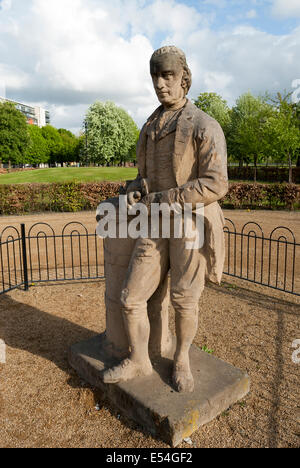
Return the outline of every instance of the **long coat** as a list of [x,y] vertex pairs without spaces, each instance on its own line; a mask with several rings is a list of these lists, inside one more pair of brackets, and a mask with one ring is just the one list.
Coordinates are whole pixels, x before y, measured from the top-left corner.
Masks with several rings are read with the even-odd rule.
[[[177,203],[183,204],[188,203],[200,203],[204,204],[205,238],[204,248],[207,264],[207,280],[220,283],[223,271],[225,255],[224,226],[224,218],[220,207],[217,201],[224,197],[228,190],[227,161],[227,152],[226,141],[222,129],[216,120],[209,116],[188,100],[178,119],[176,128],[173,161],[173,169],[177,186],[163,193],[162,202]],[[162,110],[161,105],[150,117],[142,128],[137,148],[137,160],[139,172],[139,177],[147,178],[146,165],[147,139],[152,137],[147,130]],[[191,174],[197,165],[197,178],[191,178]]]

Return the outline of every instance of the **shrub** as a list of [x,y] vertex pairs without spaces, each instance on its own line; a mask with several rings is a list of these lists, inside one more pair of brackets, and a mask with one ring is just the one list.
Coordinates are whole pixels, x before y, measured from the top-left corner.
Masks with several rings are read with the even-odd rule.
[[223,207],[244,208],[251,208],[276,209],[281,208],[290,210],[295,208],[296,204],[299,203],[299,199],[300,189],[294,184],[284,184],[280,183],[272,184],[261,184],[239,183],[234,183],[229,185],[229,190],[226,196],[221,200],[221,204]]
[[[72,183],[36,184],[30,184],[0,185],[0,215],[5,215],[20,214],[51,211],[58,212],[74,212],[84,210],[94,210],[101,201],[113,197],[118,196],[121,184],[113,182],[87,183]],[[234,183],[230,185],[228,193],[221,201],[221,205],[226,208],[236,208],[293,209],[299,201],[300,188],[293,184],[282,184],[278,183],[273,185],[261,184]]]
[[51,211],[58,212],[71,212],[95,209],[102,200],[118,195],[121,184],[108,182],[96,183],[86,183],[79,184],[72,182],[70,183],[38,184],[0,185],[0,214],[4,215]]

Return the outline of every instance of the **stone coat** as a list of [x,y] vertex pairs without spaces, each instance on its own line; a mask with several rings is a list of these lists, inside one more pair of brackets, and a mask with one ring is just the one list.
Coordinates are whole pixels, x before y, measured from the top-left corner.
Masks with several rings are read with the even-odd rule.
[[[228,190],[227,161],[227,150],[225,138],[222,129],[216,120],[209,116],[188,100],[177,121],[174,148],[174,154],[172,164],[177,186],[167,191],[163,192],[161,202],[176,203],[191,203],[195,206],[198,202],[204,204],[205,230],[205,241],[204,250],[207,263],[207,280],[219,283],[222,277],[225,255],[225,245],[223,229],[224,225],[224,218],[220,207],[217,201],[225,196]],[[161,105],[150,117],[142,128],[137,148],[137,160],[139,172],[138,178],[143,178],[147,179],[146,166],[147,142],[148,138],[154,138],[149,129],[162,110]]]

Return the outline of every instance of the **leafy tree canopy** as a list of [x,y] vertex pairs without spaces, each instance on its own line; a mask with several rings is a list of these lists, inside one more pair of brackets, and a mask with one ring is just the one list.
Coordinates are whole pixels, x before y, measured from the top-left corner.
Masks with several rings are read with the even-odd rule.
[[289,167],[289,182],[292,182],[292,163],[297,161],[299,157],[300,141],[300,130],[298,116],[299,109],[298,105],[293,103],[290,98],[291,93],[285,96],[283,96],[278,92],[276,101],[274,101],[276,111],[270,119],[269,117],[267,124],[268,132],[268,136],[274,148],[273,159],[281,162],[288,163]]
[[258,161],[263,161],[269,150],[268,144],[266,138],[266,124],[268,120],[275,113],[274,108],[261,97],[255,97],[249,92],[239,97],[235,105],[232,109],[231,116],[231,121],[228,142],[230,152],[234,154],[237,159],[241,159],[247,162],[254,162],[255,167]]
[[25,155],[25,159],[27,164],[37,165],[43,163],[47,163],[49,158],[49,150],[46,139],[43,136],[42,129],[37,126],[33,125],[28,125],[28,129],[30,141],[29,145],[26,150]]
[[13,103],[5,102],[0,104],[0,162],[5,163],[17,164],[16,165],[24,163],[25,152],[29,144],[30,140],[29,141],[28,127],[26,121],[26,117],[19,111],[15,107]]
[[61,137],[62,143],[62,148],[60,158],[57,162],[74,162],[79,160],[79,138],[78,138],[71,132],[65,129],[60,128],[58,131]]
[[43,136],[46,141],[49,156],[50,162],[54,163],[60,161],[61,155],[63,148],[63,142],[61,136],[61,135],[57,129],[50,125],[46,125],[41,129],[42,133]]
[[96,101],[89,109],[86,115],[85,122],[87,129],[88,150],[87,148],[89,161],[102,164],[123,162],[129,158],[136,143],[138,130],[136,125],[133,120],[124,109],[117,107],[114,103],[110,102],[103,103]]
[[198,97],[194,102],[195,105],[209,115],[218,121],[226,135],[230,122],[230,109],[227,104],[227,101],[225,100],[219,95],[215,93],[201,93]]

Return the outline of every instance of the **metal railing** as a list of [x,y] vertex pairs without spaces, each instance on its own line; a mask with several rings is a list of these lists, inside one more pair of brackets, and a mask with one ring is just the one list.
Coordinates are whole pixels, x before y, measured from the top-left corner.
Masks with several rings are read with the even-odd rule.
[[72,222],[65,225],[58,235],[48,223],[35,223],[26,233],[24,224],[20,225],[20,230],[12,226],[5,228],[0,235],[0,294],[7,292],[18,287],[23,287],[27,291],[31,285],[44,282],[52,282],[95,279],[102,278],[101,265],[101,256],[102,240],[94,233],[89,233],[87,229],[82,223]]
[[[39,223],[32,225],[26,234],[25,224],[21,224],[20,229],[12,226],[6,227],[0,235],[0,294],[7,292],[18,287],[24,287],[25,291],[32,285],[44,282],[55,282],[75,280],[89,280],[103,278],[103,257],[102,240],[97,236],[96,232],[90,233],[82,223],[72,222],[65,225],[58,235],[48,223]],[[223,274],[296,295],[300,295],[300,274],[299,251],[300,245],[296,241],[294,234],[289,228],[281,226],[274,229],[269,236],[265,235],[260,225],[253,222],[246,223],[238,233],[235,225],[230,219],[226,219],[226,225],[224,229],[226,244],[226,256]]]
[[300,295],[300,273],[299,252],[300,244],[297,243],[293,232],[288,228],[283,226],[279,226],[272,230],[269,236],[265,235],[260,225],[254,222],[248,222],[242,227],[241,232],[237,232],[235,225],[231,220],[226,218],[226,225],[224,229],[226,240],[226,257],[224,269],[224,274],[251,282],[296,295]]

